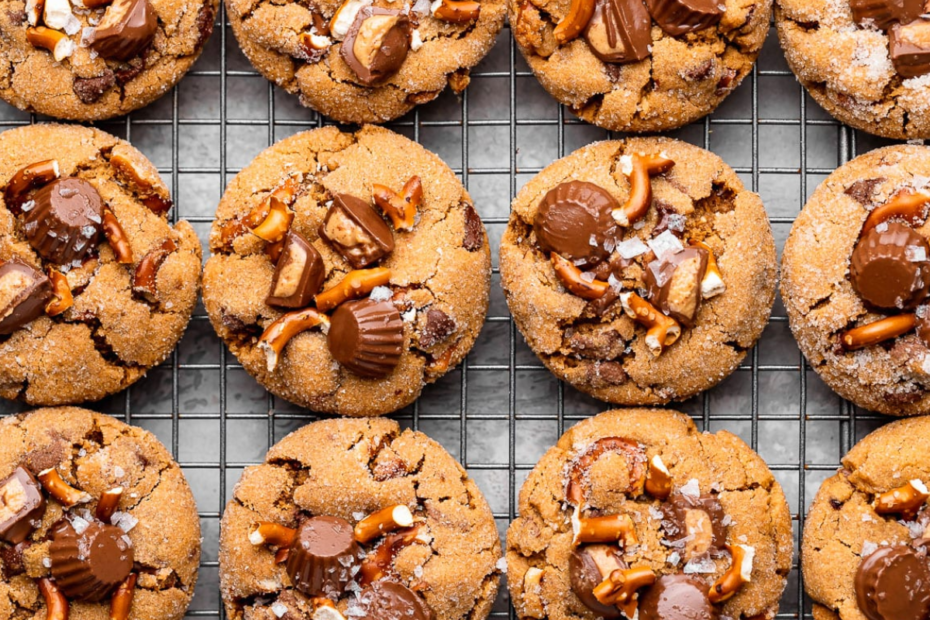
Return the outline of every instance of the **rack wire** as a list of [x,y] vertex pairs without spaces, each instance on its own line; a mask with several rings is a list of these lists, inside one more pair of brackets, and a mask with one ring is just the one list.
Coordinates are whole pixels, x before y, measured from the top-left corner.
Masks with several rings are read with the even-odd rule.
[[[447,93],[388,126],[422,143],[450,164],[470,191],[491,237],[494,268],[490,314],[478,344],[462,365],[426,391],[418,402],[394,416],[404,425],[423,431],[442,443],[470,471],[489,500],[502,537],[515,514],[519,487],[540,456],[572,423],[609,408],[556,380],[535,358],[516,329],[502,297],[496,254],[515,191],[545,165],[587,143],[615,136],[580,122],[542,91],[518,53],[506,26],[493,50],[472,75],[472,83],[459,99]],[[181,464],[198,500],[205,541],[201,575],[188,618],[225,618],[218,589],[217,548],[221,513],[243,468],[261,461],[266,450],[284,435],[317,418],[267,393],[244,372],[213,332],[202,306],[198,306],[187,333],[170,359],[129,390],[90,407],[154,431]],[[98,124],[104,129],[129,140],[155,162],[170,185],[177,206],[171,217],[191,221],[206,248],[212,215],[228,180],[262,150],[280,138],[327,122],[257,74],[241,54],[222,11],[213,36],[193,71],[162,100],[125,118]],[[860,411],[831,392],[804,361],[788,329],[784,308],[778,299],[769,328],[736,373],[718,387],[675,407],[692,415],[701,429],[733,431],[760,453],[786,490],[798,539],[812,495],[856,441],[887,419]],[[725,159],[765,201],[780,252],[792,222],[809,194],[826,175],[855,155],[880,145],[877,139],[855,132],[832,119],[807,96],[787,68],[773,31],[753,72],[714,115],[671,135],[712,150]],[[778,618],[810,618],[810,603],[805,597],[796,558]],[[0,126],[7,127],[49,120],[1,106]],[[504,583],[491,616],[514,618]],[[21,404],[0,404],[0,414],[26,410]]]

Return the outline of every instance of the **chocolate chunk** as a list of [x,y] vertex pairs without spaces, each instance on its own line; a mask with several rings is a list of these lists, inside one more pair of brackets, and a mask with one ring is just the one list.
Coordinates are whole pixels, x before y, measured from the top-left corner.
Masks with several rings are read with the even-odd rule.
[[873,204],[873,197],[876,187],[882,184],[887,179],[883,178],[872,178],[874,179],[861,180],[857,181],[848,187],[844,193],[852,198],[864,206],[869,206]]
[[434,616],[432,610],[420,596],[402,584],[388,581],[376,581],[362,590],[358,600],[361,614],[356,617],[360,620],[433,620]]
[[705,29],[718,23],[724,12],[724,0],[645,0],[650,13],[660,27],[667,33],[673,36],[677,36]]
[[642,60],[649,56],[652,42],[651,35],[651,20],[642,2],[622,0],[597,0],[594,12],[584,31],[584,36],[593,54],[605,63],[628,63]]
[[302,308],[308,306],[321,287],[325,278],[325,266],[319,252],[298,232],[290,230],[284,240],[283,248],[277,262],[269,294],[265,302],[270,305],[291,308]]
[[289,551],[286,569],[296,589],[310,596],[324,596],[333,600],[341,598],[347,585],[353,578],[353,570],[359,563],[359,548],[353,537],[353,527],[346,521],[338,517],[318,516],[304,520]]
[[78,178],[67,178],[54,181],[36,191],[34,195],[34,206],[25,213],[23,220],[23,231],[33,248],[45,259],[59,265],[73,264],[80,261],[97,247],[102,230],[103,207],[101,197],[90,183]]
[[621,362],[612,361],[589,363],[586,370],[586,377],[593,388],[600,388],[623,384],[627,382],[629,378]]
[[905,25],[897,24],[891,28],[889,36],[889,49],[893,65],[900,76],[904,78],[911,78],[920,76],[930,73],[930,20],[919,19]]
[[44,274],[16,258],[14,258],[0,265],[0,334],[7,335],[11,333],[43,315],[45,306],[51,296],[51,283]]
[[369,6],[359,10],[343,41],[340,51],[341,56],[363,85],[372,86],[383,82],[399,70],[409,52],[413,28],[408,15],[399,10],[379,8]]
[[881,547],[863,559],[858,568],[854,582],[857,602],[860,610],[870,620],[923,620],[930,616],[930,561],[925,550],[919,551],[904,545]]
[[10,476],[0,483],[0,539],[12,545],[16,545],[24,541],[34,529],[34,523],[43,517],[46,505],[39,482],[23,467],[17,467]]
[[699,248],[687,248],[675,254],[666,253],[663,258],[650,261],[646,267],[645,282],[650,301],[664,313],[677,320],[687,327],[692,327],[699,310],[702,298],[701,284],[705,274],[708,260],[708,252]]
[[23,560],[23,552],[32,544],[27,541],[23,541],[13,545],[0,545],[0,562],[2,562],[2,577],[8,581],[11,577],[25,573],[25,566]]
[[207,0],[200,9],[195,24],[196,29],[198,34],[198,38],[195,47],[198,49],[202,48],[211,35],[215,25],[216,11],[211,1]]
[[64,522],[54,530],[49,552],[52,576],[65,597],[72,601],[98,602],[106,598],[129,574],[133,568],[134,556],[133,550],[124,531],[117,527],[93,521],[79,534],[70,523]]
[[638,609],[639,620],[717,620],[721,617],[719,609],[712,605],[708,597],[708,584],[694,576],[682,574],[661,576],[653,585],[640,594],[640,600]]
[[604,605],[597,600],[593,593],[594,588],[610,575],[613,570],[626,568],[620,549],[615,546],[597,544],[583,546],[574,550],[569,558],[569,575],[572,590],[582,603],[598,615],[608,619],[620,618],[624,617],[618,607],[611,605]]
[[854,21],[863,26],[873,26],[886,32],[895,22],[906,24],[918,18],[924,11],[925,0],[850,0],[849,4],[852,11]]
[[544,253],[555,252],[582,269],[594,267],[609,256],[615,244],[616,224],[611,214],[612,210],[621,208],[616,199],[604,189],[592,183],[576,181],[559,184],[547,193],[540,202],[533,224],[538,246]]
[[925,346],[930,347],[930,306],[923,306],[916,311],[917,321],[916,332],[921,341]]
[[651,234],[654,238],[667,230],[681,239],[685,234],[687,218],[684,215],[680,214],[670,205],[661,201],[656,201],[656,207],[659,219]]
[[878,226],[869,231],[860,239],[851,256],[850,277],[852,286],[864,301],[877,308],[895,309],[914,308],[926,299],[930,290],[930,246],[922,236],[911,228],[901,223],[889,222]]
[[357,270],[381,259],[394,250],[394,241],[391,229],[378,213],[366,202],[356,197],[346,194],[335,194],[332,205],[319,229],[319,234]]
[[679,552],[686,561],[703,556],[718,557],[723,553],[727,535],[724,510],[715,495],[703,495],[697,498],[680,493],[673,493],[663,507],[664,516],[661,525],[669,544]]
[[380,378],[389,375],[399,362],[404,343],[403,323],[399,313],[391,302],[377,302],[369,299],[342,303],[332,316],[328,337],[328,346],[334,358],[349,370],[361,376],[371,378]]
[[149,0],[114,0],[107,10],[99,24],[88,36],[88,45],[102,57],[109,60],[126,61],[139,55],[154,39],[157,28],[157,15],[153,6]]
[[454,320],[441,310],[435,309],[430,309],[427,313],[425,325],[421,331],[419,339],[419,343],[422,347],[429,348],[444,341],[453,334],[454,334],[457,326]]
[[114,70],[116,81],[119,85],[123,86],[139,76],[144,68],[144,61],[140,58],[136,58],[121,67]]
[[463,247],[469,251],[475,251],[483,247],[484,240],[483,227],[480,217],[471,204],[466,204],[464,212],[464,232]]
[[73,77],[72,90],[82,103],[89,105],[95,103],[111,88],[116,84],[116,76],[112,70],[106,69],[102,75],[89,78]]

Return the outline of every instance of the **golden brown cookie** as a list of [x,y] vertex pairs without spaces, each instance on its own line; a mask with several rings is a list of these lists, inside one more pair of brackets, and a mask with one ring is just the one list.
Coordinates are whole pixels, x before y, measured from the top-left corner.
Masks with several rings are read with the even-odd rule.
[[769,317],[775,286],[775,246],[760,197],[746,190],[736,174],[716,155],[685,143],[659,137],[594,143],[550,165],[525,186],[514,200],[509,224],[501,243],[500,266],[503,286],[513,318],[532,349],[552,372],[578,389],[609,402],[630,405],[659,404],[685,399],[713,386],[732,373],[758,339]]
[[306,5],[295,1],[226,0],[227,15],[240,46],[255,67],[271,82],[300,97],[300,103],[342,123],[383,123],[401,116],[417,105],[434,100],[448,85],[458,94],[469,84],[469,71],[489,52],[505,18],[504,0],[376,0],[322,0]]
[[180,620],[191,602],[197,579],[201,544],[200,523],[193,496],[181,470],[164,446],[150,433],[101,414],[79,408],[51,408],[3,418],[0,427],[0,618],[65,618],[90,618]]
[[608,411],[578,424],[565,433],[541,459],[522,486],[519,499],[519,517],[510,526],[507,538],[508,585],[518,617],[554,620],[608,618],[655,620],[670,618],[774,618],[791,564],[793,548],[790,514],[782,489],[760,457],[737,437],[723,430],[715,434],[699,433],[689,416],[666,410],[633,409]]
[[842,459],[842,468],[822,484],[808,513],[803,533],[802,562],[806,591],[814,600],[813,615],[818,620],[913,620],[926,617],[930,610],[930,560],[926,552],[926,529],[930,521],[930,514],[925,505],[928,494],[925,484],[930,478],[926,457],[930,444],[930,419],[922,417],[897,421],[869,434]]
[[[264,464],[246,468],[223,515],[220,545],[220,574],[223,599],[230,619],[272,620],[276,618],[394,618],[458,620],[487,618],[496,595],[501,568],[500,542],[491,512],[480,491],[461,466],[438,444],[418,431],[402,430],[395,421],[384,419],[333,419],[310,424],[284,438],[267,453]],[[339,610],[313,613],[326,605]]]
[[930,228],[925,221],[927,205],[930,200],[930,149],[922,146],[902,145],[872,151],[840,167],[818,187],[796,220],[786,244],[783,257],[781,290],[793,333],[808,361],[830,387],[857,406],[892,415],[916,415],[930,412],[930,339],[924,325],[928,317],[927,295],[930,282],[930,247],[927,243]]
[[913,0],[868,2],[861,0],[839,0],[835,2],[802,0],[778,0],[775,12],[777,31],[790,67],[814,99],[833,116],[859,130],[894,139],[921,139],[930,137],[930,45],[925,42],[930,23],[921,17],[924,12],[923,2]]
[[167,215],[172,206],[169,191],[152,164],[129,144],[97,129],[47,124],[19,128],[0,133],[0,186],[3,203],[0,216],[0,396],[42,406],[95,401],[128,387],[170,354],[186,328],[198,297],[202,248],[193,228],[183,220],[172,226]]
[[72,2],[64,0],[7,0],[0,11],[0,28],[4,35],[0,40],[0,97],[18,108],[59,118],[85,121],[100,120],[126,114],[147,105],[170,90],[196,61],[212,31],[218,6],[218,0],[76,0]]
[[584,120],[610,130],[633,132],[655,132],[681,127],[709,114],[736,88],[752,68],[768,32],[772,0],[531,0],[508,0],[508,11],[516,42],[532,71],[550,94]]
[[231,182],[219,206],[211,234],[212,255],[204,270],[204,302],[215,329],[250,374],[273,393],[316,411],[358,416],[390,413],[416,400],[425,384],[435,381],[462,360],[476,340],[488,308],[490,257],[486,233],[470,198],[453,172],[435,155],[396,133],[370,126],[351,134],[329,127],[295,135],[264,151]]

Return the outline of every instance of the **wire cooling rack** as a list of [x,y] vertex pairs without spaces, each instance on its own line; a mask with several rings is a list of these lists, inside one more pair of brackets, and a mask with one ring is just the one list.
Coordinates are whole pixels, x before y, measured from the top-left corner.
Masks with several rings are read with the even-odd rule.
[[[588,143],[615,136],[578,121],[544,92],[518,53],[506,26],[492,52],[472,74],[472,83],[460,99],[448,93],[389,126],[439,154],[458,173],[469,190],[491,236],[494,269],[489,319],[472,353],[461,366],[424,392],[420,400],[394,417],[440,441],[469,471],[491,503],[502,539],[515,512],[519,487],[535,463],[567,427],[608,407],[555,380],[530,351],[511,320],[500,287],[497,252],[513,195],[527,180],[552,161]],[[243,370],[214,333],[200,305],[185,336],[171,358],[130,389],[91,407],[155,432],[181,464],[198,500],[204,535],[203,562],[189,618],[224,618],[218,587],[218,534],[222,510],[244,467],[261,461],[270,445],[316,417],[264,391]],[[130,140],[154,162],[172,188],[176,206],[171,216],[192,222],[206,249],[210,222],[226,183],[260,151],[285,136],[322,125],[325,121],[256,73],[241,54],[223,13],[201,59],[178,87],[148,108],[99,127]],[[734,431],[763,456],[786,491],[798,539],[806,510],[822,480],[831,475],[853,443],[888,419],[862,412],[834,395],[806,364],[790,334],[783,304],[777,299],[770,325],[738,371],[716,388],[675,407],[692,415],[701,429]],[[883,143],[836,123],[805,94],[787,67],[772,30],[755,70],[714,115],[671,135],[711,150],[725,159],[764,200],[780,252],[794,218],[813,189],[840,164]],[[811,617],[796,559],[781,605],[780,618]],[[46,120],[0,104],[0,128]],[[504,582],[492,616],[513,618]],[[23,406],[3,403],[0,413],[25,410]]]

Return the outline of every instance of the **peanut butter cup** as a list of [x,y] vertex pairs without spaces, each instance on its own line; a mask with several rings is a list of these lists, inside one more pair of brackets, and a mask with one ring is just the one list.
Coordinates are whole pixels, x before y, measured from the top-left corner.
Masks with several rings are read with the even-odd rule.
[[649,55],[652,41],[651,36],[651,21],[648,13],[642,2],[631,2],[624,0],[596,0],[594,12],[584,31],[584,36],[593,54],[602,61],[610,63],[626,63],[645,59]]
[[338,599],[345,588],[355,575],[359,562],[359,548],[354,539],[352,526],[344,519],[328,516],[316,516],[303,521],[289,550],[287,565],[287,572],[295,588],[310,596],[323,596],[333,599]]
[[908,545],[899,545],[879,548],[862,560],[857,570],[855,580],[856,599],[859,607],[869,620],[922,620],[930,616],[930,561],[925,550],[918,550]]
[[347,302],[339,306],[332,317],[328,337],[329,348],[333,356],[339,363],[360,376],[374,378],[383,377],[390,373],[398,363],[403,349],[404,339],[403,322],[399,313],[392,303],[367,300]]
[[854,289],[863,299],[874,307],[886,309],[911,309],[921,304],[930,293],[930,245],[925,238],[909,226],[896,222],[886,222],[867,232],[857,244],[852,254],[850,265],[850,279]]
[[79,264],[82,259],[97,248],[103,229],[103,206],[101,198],[95,187],[83,179],[71,177],[54,181],[36,191],[33,196],[33,207],[27,210],[24,204],[23,231],[33,248],[45,259],[58,265]]
[[310,305],[314,296],[320,289],[325,278],[325,266],[319,253],[299,232],[291,230],[285,237],[281,254],[278,258],[270,290],[266,300],[269,305],[291,308],[300,308]]
[[701,284],[705,277],[708,263],[708,252],[700,248],[686,248],[680,252],[666,255],[647,264],[645,272],[645,283],[650,300],[655,306],[687,327],[692,327],[699,311],[702,299]]
[[29,471],[21,467],[17,467],[12,474],[0,483],[0,539],[11,545],[16,545],[24,541],[33,530],[44,514],[46,503],[38,482]]
[[595,184],[582,181],[570,181],[559,185],[548,192],[540,202],[533,224],[533,228],[540,249],[546,252],[555,252],[582,268],[593,267],[610,256],[617,227],[610,213],[621,206],[609,192]]
[[706,583],[694,575],[675,574],[661,577],[642,596],[639,605],[639,620],[717,620],[720,616],[720,610],[711,603],[708,597]]
[[394,250],[393,233],[385,221],[366,201],[348,194],[335,194],[333,198],[333,203],[319,229],[319,235],[326,240],[357,270],[381,259]]
[[720,21],[725,9],[725,3],[721,0],[646,0],[649,11],[653,18],[664,31],[671,35],[676,36],[708,28]]
[[360,10],[346,35],[340,50],[341,56],[363,85],[372,86],[381,83],[396,73],[404,62],[410,47],[411,33],[413,29],[408,15],[402,11],[368,6]]
[[7,335],[26,325],[44,314],[46,304],[51,296],[51,284],[45,275],[17,258],[14,258],[0,264],[0,334]]
[[70,523],[63,523],[56,528],[49,550],[51,565],[50,570],[57,586],[68,599],[75,601],[98,602],[110,595],[126,578],[133,569],[134,553],[130,542],[124,531],[117,527],[97,522],[88,523],[82,520],[80,532]]
[[88,42],[91,48],[103,58],[122,61],[127,61],[139,55],[154,39],[157,28],[157,14],[150,0],[115,0],[107,9],[102,20],[88,35]]
[[434,616],[431,610],[423,601],[420,596],[402,584],[391,582],[376,582],[363,590],[360,596],[362,613],[359,617],[363,620],[433,620]]
[[573,550],[569,558],[569,564],[568,568],[572,591],[587,608],[605,619],[622,618],[624,613],[615,605],[606,605],[600,602],[594,595],[594,589],[605,579],[605,575],[609,575],[615,570],[621,570],[627,568],[627,564],[623,561],[622,552],[618,547],[607,545],[596,544],[583,546]]

